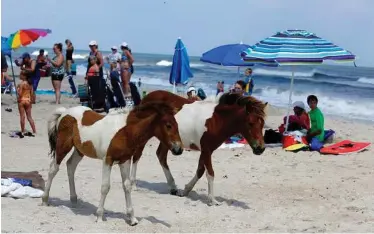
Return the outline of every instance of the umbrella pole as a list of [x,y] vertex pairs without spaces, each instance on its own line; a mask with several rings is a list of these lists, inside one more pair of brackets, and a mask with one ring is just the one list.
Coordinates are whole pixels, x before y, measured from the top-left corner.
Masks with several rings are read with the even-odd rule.
[[287,132],[289,122],[290,108],[292,104],[292,95],[293,91],[294,79],[294,72],[292,69],[292,74],[290,88],[289,98],[289,102],[288,105],[287,110],[286,125],[285,132]]
[[240,77],[240,67],[238,66],[237,72],[239,79]]
[[173,86],[173,94],[175,94],[175,90],[176,86],[175,80],[174,79]]
[[[16,84],[14,72],[12,60],[12,56],[10,54],[10,59],[12,71],[13,81],[15,91],[16,90],[15,94],[16,92],[16,97],[18,100],[18,94],[16,88]],[[12,93],[12,90],[10,90],[10,93]]]

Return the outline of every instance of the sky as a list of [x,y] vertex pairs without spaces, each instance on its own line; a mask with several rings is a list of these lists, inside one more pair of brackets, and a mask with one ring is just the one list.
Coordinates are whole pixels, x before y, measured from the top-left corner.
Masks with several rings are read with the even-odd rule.
[[254,44],[264,38],[286,29],[303,29],[314,33],[354,53],[358,58],[357,65],[374,67],[374,0],[264,0],[260,1],[248,0],[100,0],[1,0],[1,33],[3,37],[23,28],[48,28],[52,30],[52,34],[35,42],[32,46],[51,47],[56,42],[64,42],[68,37],[72,41],[76,49],[88,49],[89,40],[96,40],[101,50],[108,50],[113,44],[118,46],[124,41],[129,44],[133,52],[167,54],[173,54],[176,40],[180,36],[188,49],[190,55],[199,56],[206,51],[222,44],[243,42],[247,44]]

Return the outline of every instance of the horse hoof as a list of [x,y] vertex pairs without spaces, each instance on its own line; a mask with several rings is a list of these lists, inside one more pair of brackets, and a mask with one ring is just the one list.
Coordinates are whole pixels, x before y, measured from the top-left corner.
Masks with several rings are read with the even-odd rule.
[[182,197],[183,196],[183,192],[181,190],[177,189],[170,189],[170,195]]
[[73,207],[76,207],[77,205],[77,196],[73,197],[70,197],[70,201],[71,201]]
[[130,221],[130,226],[134,226],[138,224],[138,220],[135,218]]
[[95,223],[103,223],[104,219],[103,221],[103,217],[97,217],[95,221]]
[[43,201],[39,206],[49,206],[48,202]]
[[213,200],[209,202],[208,205],[209,206],[219,206],[223,204],[215,200]]

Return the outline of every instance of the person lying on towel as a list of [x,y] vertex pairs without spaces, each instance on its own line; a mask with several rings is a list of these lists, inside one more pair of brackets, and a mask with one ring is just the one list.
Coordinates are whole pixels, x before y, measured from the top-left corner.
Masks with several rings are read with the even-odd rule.
[[[310,128],[310,120],[308,114],[305,110],[305,106],[303,102],[301,101],[297,101],[293,103],[293,105],[294,115],[290,115],[289,118],[288,131],[293,131],[305,129],[305,130],[309,130]],[[283,124],[279,127],[279,132],[282,133],[284,132],[287,119],[286,115],[283,120]]]

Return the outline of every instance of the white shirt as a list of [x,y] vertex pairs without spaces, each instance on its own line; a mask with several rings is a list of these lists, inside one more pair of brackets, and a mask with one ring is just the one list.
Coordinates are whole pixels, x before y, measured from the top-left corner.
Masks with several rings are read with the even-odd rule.
[[121,54],[117,52],[116,53],[112,53],[108,55],[108,59],[110,63],[119,61],[121,58]]

